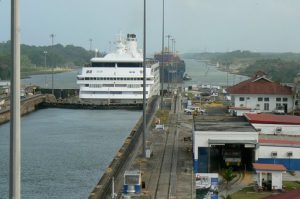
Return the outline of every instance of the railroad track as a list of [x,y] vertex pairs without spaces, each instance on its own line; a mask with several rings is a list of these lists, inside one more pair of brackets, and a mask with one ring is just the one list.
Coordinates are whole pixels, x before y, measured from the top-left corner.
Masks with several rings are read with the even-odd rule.
[[177,163],[178,137],[177,128],[178,112],[181,104],[177,104],[181,101],[176,99],[175,97],[171,112],[175,111],[170,116],[170,120],[169,133],[167,133],[162,152],[162,158],[160,162],[159,169],[159,173],[154,193],[153,195],[155,199],[159,199],[176,198],[176,175]]

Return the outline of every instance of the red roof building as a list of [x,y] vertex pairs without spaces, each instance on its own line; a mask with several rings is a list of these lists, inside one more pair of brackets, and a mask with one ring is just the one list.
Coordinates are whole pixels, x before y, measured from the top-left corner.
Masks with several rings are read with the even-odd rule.
[[255,76],[250,79],[246,80],[228,88],[227,92],[231,94],[259,94],[280,95],[292,95],[292,90],[290,87],[284,86],[278,83],[274,82],[267,78],[266,77],[264,73],[260,71],[258,71],[255,75]]
[[256,114],[246,113],[245,116],[247,120],[251,123],[264,124],[279,124],[296,125],[300,125],[300,116],[284,115],[265,114]]
[[253,167],[255,170],[264,171],[285,171],[288,169],[284,168],[286,167],[280,164],[265,164],[257,163],[253,163]]
[[228,88],[227,87],[227,92],[231,95],[232,107],[245,107],[250,108],[253,110],[259,110],[262,112],[272,112],[280,109],[283,112],[291,112],[293,108],[293,92],[291,87],[286,86],[279,84],[281,83],[274,82],[267,78],[265,74],[261,71],[258,71],[253,77]]

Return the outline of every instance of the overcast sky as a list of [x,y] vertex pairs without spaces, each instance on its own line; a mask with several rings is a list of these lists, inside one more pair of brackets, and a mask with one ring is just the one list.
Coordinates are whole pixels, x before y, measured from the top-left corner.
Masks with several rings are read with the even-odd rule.
[[[300,52],[300,0],[165,0],[165,34],[171,34],[176,40],[176,47],[181,53],[188,52],[218,51],[247,50],[262,52]],[[93,39],[93,48],[97,48],[101,51],[108,51],[110,41],[114,41],[118,33],[136,33],[139,41],[139,46],[142,47],[143,19],[143,0],[21,0],[21,39],[22,43],[33,45],[50,45],[51,41],[49,35],[55,33],[55,43],[79,45],[87,49],[89,48],[89,38]],[[147,52],[155,52],[161,50],[162,10],[162,0],[147,0]],[[10,40],[10,0],[0,0],[0,42]]]

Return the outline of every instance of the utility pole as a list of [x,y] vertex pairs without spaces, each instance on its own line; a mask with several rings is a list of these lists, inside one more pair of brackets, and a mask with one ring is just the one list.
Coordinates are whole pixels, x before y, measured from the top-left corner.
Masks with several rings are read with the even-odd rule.
[[92,51],[92,45],[93,39],[91,37],[89,40],[90,45],[90,49],[88,50]]
[[[52,67],[52,95],[54,95],[54,64]],[[52,52],[54,55],[53,45],[54,47],[54,39],[55,35],[53,33],[49,36],[51,37],[52,45]],[[54,62],[53,63],[54,59],[53,58],[52,65]]]
[[21,143],[20,112],[20,37],[19,4],[19,0],[11,0],[11,39],[12,43],[11,48],[11,59],[13,67],[12,69],[11,84],[11,92],[10,107],[11,111],[10,122],[10,168],[9,199],[21,199]]
[[171,52],[174,53],[174,46],[175,38],[172,38],[171,41]]
[[46,69],[47,65],[47,51],[42,52],[44,53],[44,66]]
[[163,103],[164,87],[164,14],[165,0],[163,0],[162,11],[162,52],[161,67],[160,71],[161,71],[160,77],[161,81],[161,109],[163,108]]
[[170,53],[170,49],[169,44],[170,38],[173,36],[170,35],[165,36],[168,38],[168,53]]
[[143,40],[143,156],[146,158],[146,122],[146,0],[144,0],[144,24],[143,31],[144,35]]

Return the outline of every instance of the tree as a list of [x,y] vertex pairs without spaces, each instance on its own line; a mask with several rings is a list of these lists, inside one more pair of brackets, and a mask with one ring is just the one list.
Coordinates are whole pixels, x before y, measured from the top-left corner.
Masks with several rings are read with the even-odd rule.
[[223,171],[222,174],[221,174],[226,183],[226,188],[228,188],[229,183],[238,175],[234,174],[232,169],[231,167]]

